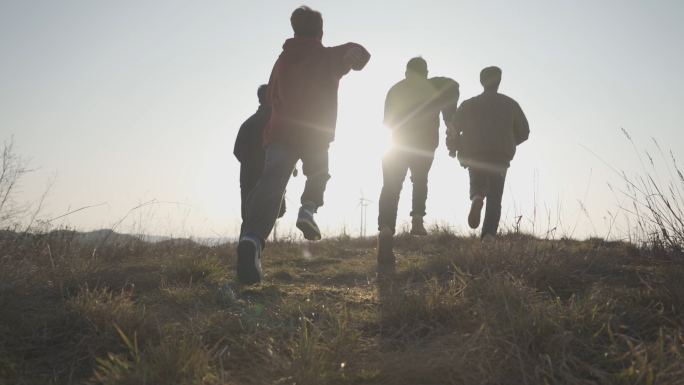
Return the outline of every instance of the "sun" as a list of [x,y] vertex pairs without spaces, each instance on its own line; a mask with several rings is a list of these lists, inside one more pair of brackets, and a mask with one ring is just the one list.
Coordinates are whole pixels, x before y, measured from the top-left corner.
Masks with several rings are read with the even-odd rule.
[[344,149],[344,153],[348,156],[349,160],[357,159],[360,162],[381,157],[392,147],[391,130],[382,124],[382,104],[373,108],[372,104],[368,99],[364,104],[363,99],[355,100],[355,104],[354,108],[345,109],[340,115],[337,130],[336,138],[333,146],[337,148]]
[[374,153],[376,155],[383,156],[392,146],[391,130],[383,125],[378,126],[374,127],[366,132],[366,138],[368,139],[366,151]]

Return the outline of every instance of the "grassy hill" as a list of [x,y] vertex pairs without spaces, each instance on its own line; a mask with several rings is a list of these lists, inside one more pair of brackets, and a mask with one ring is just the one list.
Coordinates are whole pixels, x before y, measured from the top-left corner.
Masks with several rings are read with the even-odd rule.
[[513,234],[502,236],[494,247],[484,247],[475,239],[433,228],[432,235],[420,238],[402,234],[396,238],[397,270],[377,273],[374,239],[339,238],[313,243],[281,242],[269,245],[263,256],[265,283],[248,288],[235,283],[235,245],[207,247],[189,241],[150,243],[137,241],[121,244],[69,241],[49,236],[0,242],[0,384],[482,384],[680,384],[684,383],[684,257],[657,245],[643,246],[597,240],[543,240]]

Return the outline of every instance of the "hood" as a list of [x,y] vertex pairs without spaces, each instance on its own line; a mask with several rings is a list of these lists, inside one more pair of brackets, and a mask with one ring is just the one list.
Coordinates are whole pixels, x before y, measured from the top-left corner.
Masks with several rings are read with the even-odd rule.
[[280,59],[287,62],[295,62],[300,61],[315,52],[324,48],[322,44],[318,39],[303,37],[295,37],[287,40],[283,45],[283,51],[280,56]]

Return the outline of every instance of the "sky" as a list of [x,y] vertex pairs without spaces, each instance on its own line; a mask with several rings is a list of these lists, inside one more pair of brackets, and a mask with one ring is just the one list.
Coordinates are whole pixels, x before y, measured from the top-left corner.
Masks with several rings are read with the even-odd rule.
[[[113,227],[116,231],[178,236],[235,237],[240,229],[239,165],[231,153],[239,126],[257,109],[256,87],[266,82],[284,41],[293,35],[288,18],[301,1],[118,1],[114,2],[5,0],[0,3],[0,141],[13,137],[17,152],[38,169],[21,180],[20,199],[29,203],[39,197],[51,175],[58,174],[42,215],[48,220],[84,207],[95,206],[62,217],[51,224],[85,230]],[[526,230],[542,235],[554,228],[554,236],[623,236],[629,227],[619,208],[625,197],[608,186],[626,186],[610,166],[630,177],[643,174],[644,153],[658,154],[654,141],[683,160],[684,123],[684,47],[684,2],[676,0],[638,1],[420,1],[348,0],[305,3],[324,14],[324,46],[355,42],[363,45],[373,56],[364,70],[350,73],[340,83],[337,137],[330,149],[330,183],[316,218],[325,235],[359,234],[362,214],[358,205],[362,195],[371,201],[367,208],[367,235],[373,235],[377,224],[377,203],[382,183],[381,156],[389,138],[381,123],[385,96],[390,87],[403,78],[407,60],[420,54],[428,63],[430,76],[448,76],[460,83],[462,101],[480,94],[479,71],[494,64],[504,70],[500,92],[517,100],[530,122],[530,140],[520,146],[508,173],[503,201],[502,224],[510,228],[517,220]],[[469,234],[466,221],[469,208],[467,171],[448,155],[442,139],[430,175],[426,221]],[[278,225],[279,236],[297,235],[294,223],[305,178],[292,178],[287,191],[289,211]],[[398,227],[409,223],[411,186],[407,176],[399,208]],[[666,160],[654,155],[656,171],[667,177]],[[617,214],[619,225],[611,226],[609,218]]]

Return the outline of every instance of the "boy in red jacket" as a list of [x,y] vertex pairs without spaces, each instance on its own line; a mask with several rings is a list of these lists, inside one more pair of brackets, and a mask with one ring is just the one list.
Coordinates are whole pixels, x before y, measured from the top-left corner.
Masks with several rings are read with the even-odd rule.
[[323,196],[329,176],[328,171],[328,147],[334,139],[337,114],[337,93],[340,79],[351,70],[362,70],[371,56],[362,46],[352,43],[334,47],[324,47],[321,42],[323,34],[321,14],[303,5],[294,11],[290,19],[294,32],[294,37],[285,41],[282,52],[274,66],[267,89],[267,102],[272,108],[271,118],[264,131],[264,145],[266,149],[266,159],[263,175],[248,198],[246,210],[246,218],[242,226],[242,237],[238,245],[237,276],[243,284],[253,284],[261,281],[262,275],[260,259],[262,250],[276,220],[284,191],[297,161],[301,159],[303,172],[307,179],[301,201],[297,225],[307,240],[320,240],[321,233],[313,218],[317,208],[323,205]]

